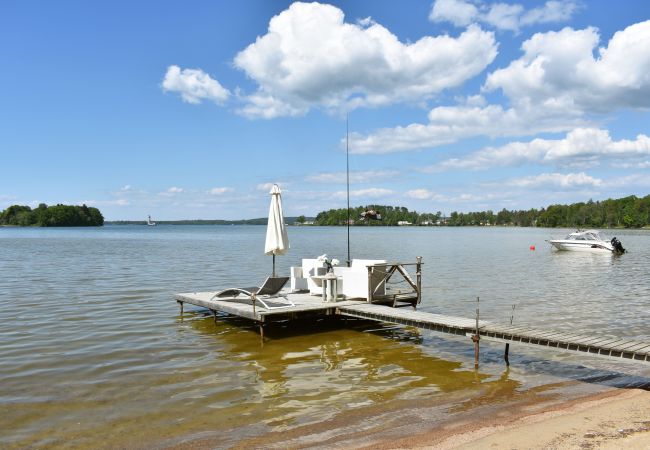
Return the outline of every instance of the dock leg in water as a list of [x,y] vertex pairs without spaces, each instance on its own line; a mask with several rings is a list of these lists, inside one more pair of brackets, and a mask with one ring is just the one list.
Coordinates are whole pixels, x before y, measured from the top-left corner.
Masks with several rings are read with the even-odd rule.
[[180,309],[180,314],[181,318],[182,318],[184,311],[184,302],[180,301],[176,301],[179,303]]
[[217,312],[216,310],[212,310],[213,314],[213,316],[215,324],[217,324]]
[[264,323],[260,323],[259,326],[260,335],[261,339],[261,342],[263,345],[264,341]]
[[[506,343],[505,347],[504,358],[507,366],[509,367],[509,343]],[[514,317],[515,307],[516,309],[516,304],[512,304],[512,313],[510,319],[510,324],[512,327]]]
[[478,306],[480,301],[479,297],[477,297],[476,321],[475,333],[472,337],[474,344],[475,361],[474,364],[477,370],[479,366],[479,344],[480,340],[479,325],[479,319],[480,311]]

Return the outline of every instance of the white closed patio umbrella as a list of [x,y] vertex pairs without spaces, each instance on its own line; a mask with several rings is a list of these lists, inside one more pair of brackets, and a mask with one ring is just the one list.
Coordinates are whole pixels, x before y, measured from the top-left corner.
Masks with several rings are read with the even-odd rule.
[[265,254],[269,255],[273,255],[273,272],[272,276],[275,277],[275,256],[285,254],[290,247],[283,216],[281,195],[281,191],[278,185],[274,184],[270,192],[271,198],[265,245]]

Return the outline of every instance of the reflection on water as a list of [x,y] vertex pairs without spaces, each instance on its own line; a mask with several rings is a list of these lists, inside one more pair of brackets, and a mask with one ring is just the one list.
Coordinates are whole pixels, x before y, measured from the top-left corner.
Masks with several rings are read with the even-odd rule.
[[[218,433],[220,445],[227,446],[245,438],[343,417],[352,412],[418,401],[453,402],[460,411],[568,380],[580,380],[599,385],[644,386],[650,374],[646,366],[622,365],[615,361],[511,346],[511,370],[503,368],[503,345],[481,344],[481,371],[473,372],[473,348],[467,339],[355,320],[327,320],[273,324],[266,329],[268,341],[262,347],[256,326],[246,321],[220,316],[217,324],[198,307],[179,318],[174,292],[206,290],[258,281],[268,273],[271,260],[262,254],[265,227],[106,227],[102,229],[0,229],[0,429],[0,447],[53,446],[71,447],[140,446],[209,431]],[[425,257],[423,310],[472,317],[476,295],[481,297],[481,318],[506,324],[516,303],[514,323],[650,340],[647,311],[650,295],[646,267],[650,251],[648,235],[642,232],[617,233],[630,253],[620,256],[558,252],[543,247],[551,232],[537,229],[353,229],[352,257],[411,261],[417,254]],[[345,229],[304,227],[291,229],[292,253],[277,259],[280,272],[322,252],[345,260]]]
[[[378,325],[350,320],[345,325],[342,321],[312,322],[292,322],[282,326],[270,326],[267,335],[271,341],[261,347],[259,337],[255,332],[232,332],[232,324],[220,322],[216,325],[210,320],[192,320],[190,325],[199,332],[218,337],[226,346],[222,357],[238,365],[239,373],[249,386],[243,386],[236,401],[230,406],[237,411],[255,404],[264,403],[265,416],[261,421],[275,426],[294,425],[327,419],[343,410],[394,400],[436,395],[456,390],[466,389],[490,376],[463,369],[461,363],[443,360],[423,353],[416,333],[389,329],[376,332],[363,332],[369,327]],[[222,381],[215,377],[214,382]]]

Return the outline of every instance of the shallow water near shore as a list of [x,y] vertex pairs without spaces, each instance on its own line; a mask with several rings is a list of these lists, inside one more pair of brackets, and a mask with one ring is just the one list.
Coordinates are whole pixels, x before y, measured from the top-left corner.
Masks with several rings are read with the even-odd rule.
[[[51,446],[81,448],[177,445],[189,439],[213,438],[213,447],[230,447],[274,432],[286,432],[323,423],[425,401],[443,418],[528,393],[568,396],[609,386],[650,386],[650,366],[511,345],[509,371],[503,366],[503,345],[481,343],[481,369],[473,371],[473,347],[468,339],[363,321],[326,319],[269,325],[263,346],[255,324],[221,315],[216,322],[202,309],[188,306],[182,318],[173,296],[177,292],[210,290],[259,282],[271,272],[271,258],[263,255],[265,226],[107,226],[89,229],[0,228],[0,447]],[[650,255],[650,231],[615,231],[629,253],[619,256],[552,251],[544,239],[564,235],[566,230],[510,228],[352,228],[352,257],[409,262],[424,257],[422,310],[473,318],[479,296],[481,319],[508,324],[515,304],[514,323],[563,331],[609,335],[650,342],[650,288],[647,265]],[[345,228],[290,227],[291,252],[276,259],[280,273],[308,258],[325,253],[342,261],[346,260]]]

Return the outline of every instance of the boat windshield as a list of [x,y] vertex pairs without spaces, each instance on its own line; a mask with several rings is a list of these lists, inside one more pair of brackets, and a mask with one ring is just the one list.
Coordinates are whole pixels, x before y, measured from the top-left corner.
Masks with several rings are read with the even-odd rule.
[[601,237],[597,231],[586,231],[584,232],[575,232],[568,235],[566,239],[568,240],[585,241],[602,241]]

